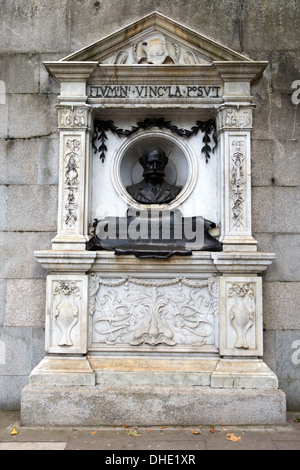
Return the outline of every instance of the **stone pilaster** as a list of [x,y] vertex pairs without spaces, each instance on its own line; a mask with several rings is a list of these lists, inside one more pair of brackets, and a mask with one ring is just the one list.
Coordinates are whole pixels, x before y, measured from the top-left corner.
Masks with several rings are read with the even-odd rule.
[[91,113],[90,108],[84,104],[77,106],[73,105],[69,106],[63,105],[59,105],[58,110],[58,120],[60,140],[59,183],[58,222],[57,235],[53,240],[52,249],[58,249],[76,250],[85,249],[85,243],[87,239],[87,207],[88,203],[87,186],[86,182],[88,177],[90,140],[91,120]]
[[50,74],[54,76],[61,84],[58,109],[58,127],[60,138],[59,169],[59,189],[57,234],[52,242],[52,250],[84,250],[88,236],[88,189],[91,122],[91,109],[87,102],[87,80],[97,64],[96,62],[74,63],[70,66],[63,62],[47,62],[45,65]]
[[252,118],[252,106],[248,104],[246,105],[234,104],[226,104],[219,109],[217,119],[217,124],[221,161],[221,212],[222,216],[221,227],[221,240],[225,251],[251,251],[256,250],[256,242],[252,236],[251,215],[251,140]]

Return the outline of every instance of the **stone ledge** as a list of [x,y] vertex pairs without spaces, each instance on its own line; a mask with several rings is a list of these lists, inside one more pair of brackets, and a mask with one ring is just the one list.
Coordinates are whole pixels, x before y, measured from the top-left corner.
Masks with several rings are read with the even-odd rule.
[[117,386],[155,386],[208,386],[214,388],[242,388],[247,389],[274,390],[278,389],[278,381],[276,376],[261,359],[224,359],[212,358],[184,359],[134,358],[111,358],[107,356],[97,357],[91,356],[86,358],[47,356],[34,369],[30,376],[30,385],[50,386],[55,385],[62,386],[85,385]]
[[286,425],[286,405],[285,394],[280,390],[263,390],[225,389],[205,387],[183,386],[126,386],[122,385],[85,387],[42,387],[29,385],[22,390],[21,417],[22,425],[29,426],[50,425],[81,426],[117,425],[144,426],[167,425],[236,425]]
[[120,358],[109,358],[108,356],[98,357],[90,356],[89,361],[96,374],[96,383],[100,385],[112,385],[116,384],[133,385],[159,385],[168,386],[175,385],[180,386],[184,385],[199,386],[210,386],[212,372],[216,367],[218,359],[196,359],[186,358],[182,359],[176,358],[152,358],[142,357]]
[[50,272],[63,273],[86,272],[90,269],[93,263],[97,253],[83,250],[45,250],[43,251],[35,251],[34,254],[35,257],[42,266]]
[[77,358],[55,357],[51,358],[45,357],[33,370],[30,375],[30,384],[38,386],[53,386],[57,385],[64,386],[71,386],[75,385],[80,386],[91,386],[95,384],[95,374],[86,358]]
[[[183,274],[189,273],[190,276],[197,275],[201,273],[209,274],[213,273],[236,274],[259,274],[265,271],[272,262],[275,256],[274,253],[262,252],[249,252],[241,251],[231,252],[227,251],[219,252],[193,252],[192,256],[187,258],[178,256],[172,257],[172,263],[168,260],[163,261],[154,259],[138,259],[132,255],[128,255],[116,256],[113,251],[92,251],[69,249],[64,249],[62,245],[60,250],[52,250],[36,251],[34,254],[39,263],[47,270],[53,272],[63,272],[74,271],[116,273],[120,274],[133,272],[138,273],[143,272],[149,275],[155,272],[166,272],[166,266],[168,266],[168,276],[179,272]],[[83,237],[79,240],[73,242],[83,243]]]
[[231,360],[221,359],[218,363],[211,377],[211,387],[222,388],[234,388],[257,389],[278,389],[278,381],[277,377],[262,360]]

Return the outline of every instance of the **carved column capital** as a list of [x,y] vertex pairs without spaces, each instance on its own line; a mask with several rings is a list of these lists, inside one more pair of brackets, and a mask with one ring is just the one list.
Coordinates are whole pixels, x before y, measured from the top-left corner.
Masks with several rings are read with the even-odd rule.
[[219,108],[217,115],[217,133],[225,130],[239,130],[252,129],[252,114],[254,106],[244,105],[226,105]]
[[86,129],[91,130],[91,108],[86,105],[77,105],[79,106],[73,105],[69,106],[65,105],[57,105],[58,113],[58,128],[61,130],[67,130]]

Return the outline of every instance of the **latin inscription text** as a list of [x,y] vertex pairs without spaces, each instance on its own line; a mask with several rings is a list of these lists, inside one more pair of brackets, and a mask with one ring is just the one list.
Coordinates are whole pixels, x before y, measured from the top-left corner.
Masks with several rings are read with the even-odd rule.
[[191,99],[220,98],[220,92],[221,86],[215,86],[209,85],[205,86],[201,85],[166,85],[168,86],[160,85],[95,85],[90,87],[90,98],[115,99],[164,99]]

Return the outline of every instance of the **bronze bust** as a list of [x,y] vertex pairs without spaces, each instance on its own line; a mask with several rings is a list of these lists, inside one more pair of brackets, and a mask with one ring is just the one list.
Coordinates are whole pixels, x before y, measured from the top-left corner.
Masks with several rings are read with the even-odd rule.
[[144,170],[143,175],[144,179],[139,183],[129,186],[126,188],[129,194],[138,202],[142,204],[161,204],[171,202],[180,192],[182,188],[169,183],[164,179],[165,173],[165,168],[168,162],[168,159],[164,151],[160,147],[155,147],[145,151],[143,155],[139,160],[140,164],[142,165]]

